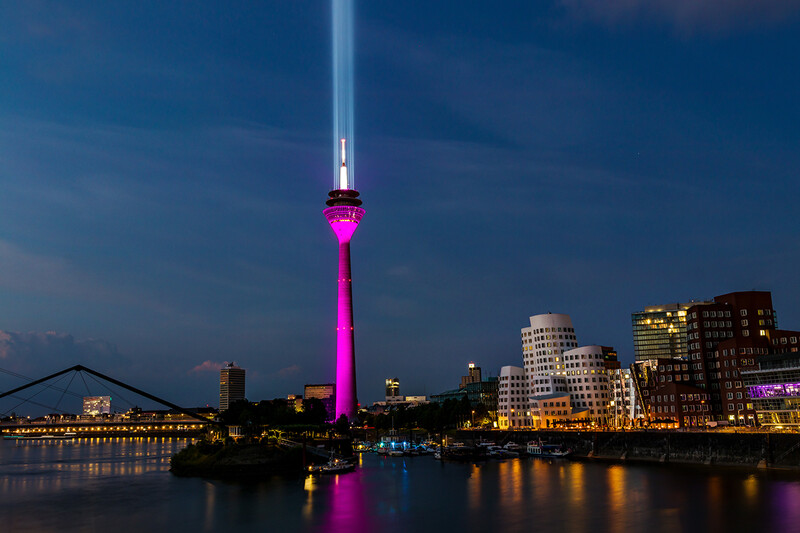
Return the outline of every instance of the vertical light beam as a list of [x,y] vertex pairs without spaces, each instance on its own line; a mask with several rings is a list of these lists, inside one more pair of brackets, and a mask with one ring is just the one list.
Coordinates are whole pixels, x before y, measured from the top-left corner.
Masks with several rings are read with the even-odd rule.
[[[354,178],[354,134],[353,47],[353,0],[332,0],[333,23],[332,27],[333,43],[333,96],[334,100],[333,119],[334,189],[355,189]],[[347,159],[347,184],[340,183],[341,168]],[[339,144],[343,138],[346,142],[346,154],[340,158]]]

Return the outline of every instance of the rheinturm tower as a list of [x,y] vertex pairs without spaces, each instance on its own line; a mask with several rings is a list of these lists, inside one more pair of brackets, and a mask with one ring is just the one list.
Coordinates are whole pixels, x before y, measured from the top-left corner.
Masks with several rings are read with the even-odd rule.
[[331,191],[326,202],[328,206],[323,212],[338,240],[337,319],[336,382],[336,402],[335,415],[337,420],[343,414],[350,420],[354,420],[357,413],[357,396],[356,392],[352,284],[350,245],[351,239],[365,211],[360,206],[363,202],[358,198],[359,192],[354,189],[350,189],[347,175],[345,139],[342,139],[342,159],[339,188]]
[[353,141],[353,0],[331,0],[333,19],[333,122],[334,186],[326,202],[328,206],[323,212],[338,240],[337,318],[336,381],[335,419],[344,415],[351,421],[355,421],[357,413],[357,404],[352,291],[352,280],[350,246],[351,239],[364,213],[358,191],[354,188]]

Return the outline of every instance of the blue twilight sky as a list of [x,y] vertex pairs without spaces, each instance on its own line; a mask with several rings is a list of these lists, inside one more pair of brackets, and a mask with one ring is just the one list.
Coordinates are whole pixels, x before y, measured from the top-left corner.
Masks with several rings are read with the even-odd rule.
[[[647,305],[704,298],[736,290],[771,290],[782,328],[800,328],[800,296],[797,206],[800,159],[800,3],[780,0],[578,0],[467,2],[356,2],[355,180],[368,212],[352,243],[359,398],[363,403],[381,399],[384,377],[398,376],[403,394],[431,394],[456,386],[469,360],[495,375],[502,364],[521,364],[519,332],[530,315],[551,311],[571,314],[580,344],[613,344],[627,363],[633,357],[629,314]],[[334,375],[336,243],[321,213],[331,182],[331,15],[328,1],[222,2],[4,2],[0,8],[0,368],[36,377],[80,362],[186,405],[217,404],[217,367],[233,359],[248,370],[248,398],[256,400],[300,392],[304,383],[331,381]],[[0,391],[23,383],[0,373]]]

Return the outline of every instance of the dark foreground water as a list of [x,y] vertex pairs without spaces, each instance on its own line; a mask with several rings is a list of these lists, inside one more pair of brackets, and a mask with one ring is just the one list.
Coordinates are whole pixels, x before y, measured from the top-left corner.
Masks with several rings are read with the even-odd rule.
[[169,455],[186,444],[182,439],[85,439],[68,444],[34,445],[0,441],[0,532],[96,531],[117,533],[170,531],[367,532],[426,532],[451,533],[480,531],[515,532],[583,532],[770,531],[800,531],[800,478],[701,468],[614,465],[520,459],[474,465],[436,462],[432,457],[390,458],[364,455],[356,473],[324,478],[277,478],[251,484],[176,478],[168,472]]

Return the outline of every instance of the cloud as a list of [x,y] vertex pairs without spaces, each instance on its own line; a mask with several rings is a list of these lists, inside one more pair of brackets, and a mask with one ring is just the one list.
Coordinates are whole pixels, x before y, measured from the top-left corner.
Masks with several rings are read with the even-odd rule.
[[780,24],[796,17],[800,12],[800,3],[793,0],[605,0],[561,0],[562,4],[576,17],[600,22],[611,25],[628,24],[644,21],[664,21],[671,25],[680,33],[686,34],[703,33],[723,33],[738,28],[748,28]]
[[285,378],[299,373],[301,369],[297,364],[295,364],[284,368],[278,371],[277,373],[280,377]]
[[124,358],[113,343],[100,339],[77,339],[70,334],[52,332],[29,332],[25,333],[5,331],[0,331],[0,358],[7,369],[26,372],[32,370],[41,373],[42,369],[64,368],[77,364],[83,364],[92,368],[104,369],[111,365],[117,365]]
[[189,374],[193,374],[205,372],[218,372],[226,364],[222,362],[216,362],[209,360],[207,360],[188,371]]

